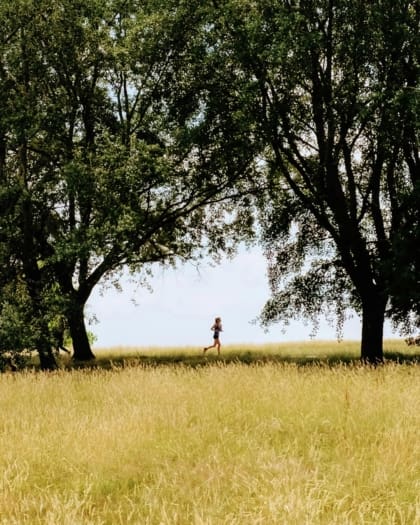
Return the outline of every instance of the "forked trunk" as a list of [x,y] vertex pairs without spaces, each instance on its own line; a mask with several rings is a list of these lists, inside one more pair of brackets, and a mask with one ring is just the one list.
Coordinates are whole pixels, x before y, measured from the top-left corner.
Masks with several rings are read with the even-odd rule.
[[49,350],[39,350],[38,353],[40,362],[40,366],[42,370],[46,371],[50,371],[57,370],[58,368],[57,362],[51,348],[47,349]]
[[37,347],[40,363],[41,370],[48,371],[58,370],[58,365],[52,349],[48,339],[41,335],[37,344]]

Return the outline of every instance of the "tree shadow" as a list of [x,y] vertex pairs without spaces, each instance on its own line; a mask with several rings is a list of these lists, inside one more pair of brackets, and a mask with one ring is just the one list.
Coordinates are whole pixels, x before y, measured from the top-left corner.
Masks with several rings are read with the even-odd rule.
[[[226,366],[234,364],[239,364],[251,366],[261,366],[269,364],[281,364],[294,365],[300,367],[320,367],[357,366],[370,366],[363,363],[358,356],[347,354],[315,355],[297,356],[271,353],[266,355],[260,352],[244,351],[242,352],[229,352],[220,356],[184,353],[174,353],[149,355],[145,354],[105,357],[99,357],[95,360],[86,362],[68,361],[64,368],[68,370],[73,369],[111,370],[137,367],[146,368],[169,367],[176,368],[180,367],[194,369],[215,366]],[[409,364],[416,365],[420,364],[420,351],[415,353],[389,352],[384,352],[384,364]]]

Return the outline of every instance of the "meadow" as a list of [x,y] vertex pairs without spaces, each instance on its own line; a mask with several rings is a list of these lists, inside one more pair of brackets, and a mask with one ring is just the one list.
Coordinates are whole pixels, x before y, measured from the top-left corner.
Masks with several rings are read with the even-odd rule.
[[409,348],[401,341],[386,342],[387,364],[374,368],[359,365],[357,342],[226,346],[220,359],[213,355],[204,358],[197,348],[170,349],[146,348],[97,349],[97,364],[76,368],[63,359],[62,369],[50,374],[31,369],[22,373],[0,374],[0,524],[97,525],[101,524],[188,525],[251,524],[272,525],[366,525],[420,525],[420,373],[418,348]]

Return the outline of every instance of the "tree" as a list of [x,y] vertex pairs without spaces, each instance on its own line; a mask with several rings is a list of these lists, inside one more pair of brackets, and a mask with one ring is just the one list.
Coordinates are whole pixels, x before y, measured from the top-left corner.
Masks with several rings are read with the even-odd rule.
[[[1,3],[0,15],[3,31],[0,46],[1,51],[0,78],[3,93],[0,117],[0,195],[1,205],[0,228],[1,251],[0,256],[4,274],[1,280],[1,300],[2,349],[21,351],[22,349],[35,347],[38,351],[42,369],[54,369],[56,365],[49,341],[47,308],[44,300],[47,283],[39,264],[39,247],[36,241],[40,226],[37,222],[39,211],[37,200],[32,198],[31,193],[37,195],[37,189],[31,176],[31,172],[36,161],[31,153],[30,143],[38,124],[41,114],[36,104],[37,98],[31,78],[36,73],[32,59],[33,43],[27,38],[26,25],[31,22],[31,15],[26,13],[22,5],[11,6]],[[28,318],[31,318],[31,334],[28,333]],[[26,327],[18,333],[15,329],[19,326]],[[17,347],[10,348],[12,341]]]
[[[389,311],[395,326],[399,327],[404,335],[411,335],[420,325],[420,208],[420,183],[416,179],[413,184],[413,191],[401,195],[401,225],[399,231],[394,235],[393,242],[392,258],[389,263],[388,270],[393,278],[389,279],[391,300]],[[416,112],[419,113],[420,107]]]
[[120,1],[116,0],[98,1],[43,0],[18,3],[13,10],[3,5],[3,16],[10,28],[2,48],[2,80],[8,87],[9,111],[3,115],[4,160],[2,165],[4,187],[17,187],[19,196],[12,211],[19,218],[15,254],[34,304],[38,305],[39,319],[49,320],[42,310],[52,301],[40,301],[54,290],[69,325],[76,359],[93,359],[85,325],[84,307],[93,289],[100,281],[114,276],[127,265],[133,271],[146,271],[154,263],[169,264],[191,257],[206,247],[215,253],[226,248],[225,217],[235,229],[235,204],[246,191],[233,183],[245,171],[253,154],[251,150],[239,160],[249,138],[238,139],[239,118],[210,111],[218,99],[217,85],[193,77],[199,56],[205,54],[197,26],[202,27],[203,9],[200,2]]
[[[269,277],[272,294],[261,315],[263,325],[304,315],[315,321],[322,311],[338,316],[339,329],[348,307],[355,309],[362,316],[361,359],[374,363],[383,360],[383,325],[386,314],[401,322],[396,313],[418,310],[419,275],[410,272],[418,267],[417,248],[411,244],[418,236],[419,183],[420,171],[418,146],[419,62],[419,5],[412,1],[376,0],[372,2],[348,0],[281,0],[275,1],[214,2],[216,10],[214,30],[219,36],[218,52],[222,68],[233,70],[242,81],[243,110],[248,116],[248,133],[263,136],[264,147],[259,167],[265,169],[272,190],[261,195],[260,203],[263,238],[269,263]],[[400,291],[402,284],[408,295],[404,300]]]

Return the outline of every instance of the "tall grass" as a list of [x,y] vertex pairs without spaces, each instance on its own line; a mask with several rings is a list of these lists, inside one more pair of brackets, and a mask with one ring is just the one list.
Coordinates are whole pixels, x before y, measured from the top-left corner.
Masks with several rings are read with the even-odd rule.
[[[420,371],[417,364],[389,364],[375,369],[351,364],[301,366],[297,363],[256,360],[253,364],[209,358],[193,365],[141,364],[139,356],[153,351],[133,350],[123,367],[115,366],[109,370],[79,370],[44,373],[3,374],[0,378],[0,468],[2,475],[0,498],[0,524],[110,524],[265,524],[341,524],[420,524]],[[183,349],[180,354],[195,359],[195,351]],[[258,354],[257,348],[246,350]]]

